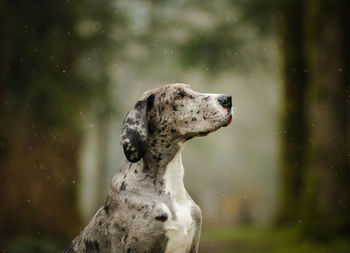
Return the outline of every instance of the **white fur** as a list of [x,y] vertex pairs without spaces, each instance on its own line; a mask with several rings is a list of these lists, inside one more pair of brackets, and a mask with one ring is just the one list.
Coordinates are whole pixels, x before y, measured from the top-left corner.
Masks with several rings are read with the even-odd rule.
[[164,204],[164,208],[167,213],[169,218],[165,224],[166,233],[169,239],[165,253],[188,253],[191,247],[193,240],[195,230],[195,226],[191,214],[192,201],[189,199],[183,183],[184,169],[182,163],[181,153],[183,148],[183,144],[180,145],[182,146],[171,162],[167,166],[166,172],[164,176],[165,186],[166,192],[170,192],[173,202],[172,203],[174,207],[176,215],[176,220],[172,219],[169,209]]

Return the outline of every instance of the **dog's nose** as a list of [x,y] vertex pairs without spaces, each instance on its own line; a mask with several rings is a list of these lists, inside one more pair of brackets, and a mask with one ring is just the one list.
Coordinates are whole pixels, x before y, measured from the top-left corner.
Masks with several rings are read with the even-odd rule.
[[218,101],[221,105],[222,106],[225,108],[226,108],[230,109],[232,106],[232,97],[229,95],[221,95],[218,97]]

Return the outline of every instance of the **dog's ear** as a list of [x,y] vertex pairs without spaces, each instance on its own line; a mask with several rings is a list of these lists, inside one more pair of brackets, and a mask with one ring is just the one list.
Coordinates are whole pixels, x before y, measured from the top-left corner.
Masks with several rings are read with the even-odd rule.
[[124,120],[122,125],[121,144],[123,147],[125,156],[130,162],[134,163],[139,161],[144,155],[146,151],[147,144],[148,138],[148,130],[147,111],[152,107],[154,100],[154,96],[153,94],[144,99],[137,102],[133,109],[128,112]]

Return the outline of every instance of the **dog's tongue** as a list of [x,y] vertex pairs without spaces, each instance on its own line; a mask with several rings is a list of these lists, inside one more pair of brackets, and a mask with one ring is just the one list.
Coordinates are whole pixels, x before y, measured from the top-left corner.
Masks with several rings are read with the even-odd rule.
[[229,125],[232,121],[232,116],[230,116],[230,117],[227,121],[225,125],[225,127]]

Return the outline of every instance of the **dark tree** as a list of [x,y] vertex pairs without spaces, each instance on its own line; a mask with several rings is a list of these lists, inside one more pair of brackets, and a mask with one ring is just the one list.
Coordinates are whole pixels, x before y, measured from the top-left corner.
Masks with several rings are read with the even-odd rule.
[[[75,188],[77,180],[77,167],[78,149],[81,137],[77,118],[82,107],[86,107],[93,96],[102,96],[107,81],[103,69],[104,60],[110,53],[109,25],[114,15],[110,1],[46,1],[42,0],[28,1],[23,0],[13,1],[0,1],[0,112],[1,116],[0,125],[0,203],[0,237],[2,246],[10,238],[23,235],[42,235],[64,239],[78,233],[80,221],[77,213]],[[87,56],[95,57],[94,62],[100,63],[100,68],[94,68],[95,80],[89,77],[89,72],[79,69],[78,61],[87,62]],[[83,23],[90,22],[88,26]]]
[[292,224],[299,220],[301,201],[303,193],[303,184],[306,155],[306,139],[307,135],[305,95],[307,86],[307,70],[305,64],[304,33],[304,5],[303,1],[298,1],[288,0],[279,5],[278,26],[278,31],[280,43],[281,62],[282,62],[281,70],[283,86],[283,118],[281,128],[282,135],[281,148],[281,161],[280,166],[281,190],[279,207],[277,215],[277,220],[279,224]]
[[305,43],[307,54],[307,63],[309,71],[309,88],[307,96],[310,134],[309,143],[310,149],[308,153],[306,185],[305,192],[304,217],[302,221],[304,234],[313,236],[317,238],[331,237],[350,233],[350,190],[349,186],[350,178],[349,122],[350,98],[349,76],[350,72],[349,66],[350,54],[349,27],[350,3],[345,0],[331,0],[319,1],[313,0],[307,2],[305,16],[306,14],[305,26],[306,32]]

